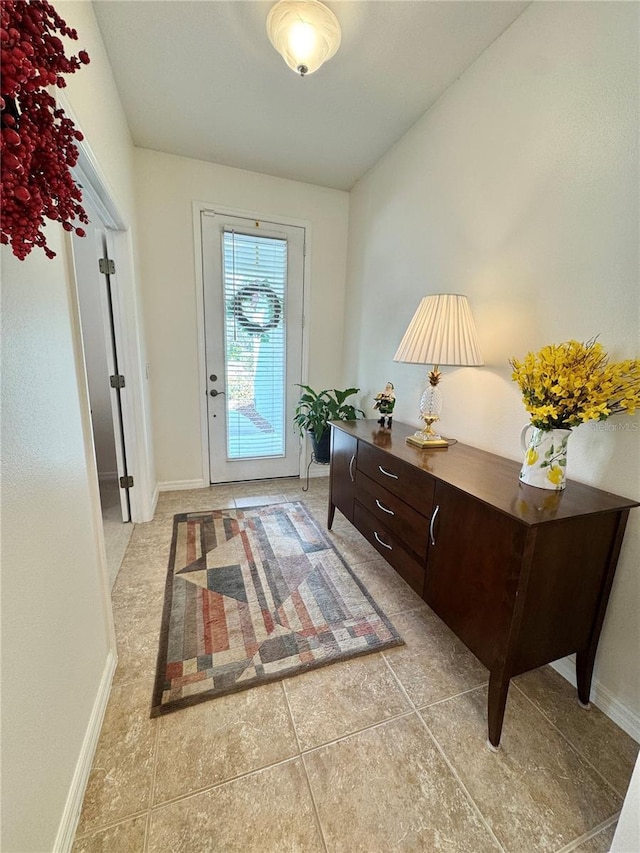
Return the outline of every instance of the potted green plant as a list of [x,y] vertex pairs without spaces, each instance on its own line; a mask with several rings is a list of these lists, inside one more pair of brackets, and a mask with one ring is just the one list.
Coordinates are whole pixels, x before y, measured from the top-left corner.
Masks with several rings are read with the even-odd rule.
[[307,385],[299,385],[303,390],[295,410],[294,422],[301,435],[309,432],[312,442],[313,450],[316,461],[326,463],[330,462],[330,430],[328,426],[329,421],[336,420],[355,420],[360,415],[364,416],[364,412],[353,405],[345,402],[348,397],[359,392],[360,388],[349,388],[345,390],[327,389],[317,392]]

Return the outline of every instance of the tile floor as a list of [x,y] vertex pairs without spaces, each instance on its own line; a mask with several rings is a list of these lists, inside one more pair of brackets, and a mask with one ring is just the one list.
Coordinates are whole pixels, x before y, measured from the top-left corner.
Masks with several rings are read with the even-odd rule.
[[162,494],[154,520],[135,527],[113,590],[119,661],[73,849],[74,853],[130,853],[198,853],[202,851],[372,853],[387,851],[539,851],[605,853],[609,847],[639,746],[597,709],[581,710],[570,685],[549,666],[513,680],[499,753],[486,747],[486,670],[337,512],[331,538],[401,633],[407,645],[215,700],[151,721],[149,712],[173,513],[244,504],[303,498],[322,526],[326,523],[327,479],[320,478],[303,495],[300,480],[279,480]]
[[132,534],[134,525],[122,522],[122,513],[120,501],[120,488],[117,480],[101,480],[100,485],[100,495],[105,546],[110,586],[113,587],[128,544]]

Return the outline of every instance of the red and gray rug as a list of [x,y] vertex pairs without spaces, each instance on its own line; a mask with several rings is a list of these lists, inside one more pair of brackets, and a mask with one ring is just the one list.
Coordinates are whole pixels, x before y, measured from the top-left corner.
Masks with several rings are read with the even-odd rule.
[[151,716],[158,716],[211,698],[283,678],[336,661],[401,644],[402,639],[310,515],[303,503],[293,502],[242,509],[230,509],[175,515]]

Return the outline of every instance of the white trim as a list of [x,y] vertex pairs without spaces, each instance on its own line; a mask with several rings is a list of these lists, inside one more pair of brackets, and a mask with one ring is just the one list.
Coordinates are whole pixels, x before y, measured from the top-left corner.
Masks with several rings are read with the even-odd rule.
[[112,230],[127,230],[126,222],[115,202],[110,198],[110,192],[104,185],[105,180],[96,161],[86,143],[83,141],[78,144],[79,156],[73,171],[74,176],[80,185],[84,197],[98,214],[104,226]]
[[[71,173],[82,186],[84,195],[107,230],[107,240],[113,244],[113,259],[116,263],[117,279],[113,283],[114,313],[119,320],[120,329],[118,353],[121,369],[127,378],[128,393],[123,401],[123,417],[126,447],[128,452],[128,473],[134,476],[135,487],[130,491],[131,522],[144,522],[152,519],[154,506],[151,494],[154,487],[152,483],[152,453],[148,415],[150,408],[148,387],[144,362],[144,350],[141,333],[139,298],[135,275],[135,262],[131,229],[116,200],[115,195],[89,145],[85,136],[84,140],[77,143],[80,158]],[[56,89],[56,101],[79,130],[83,130],[64,93]]]
[[[640,743],[640,715],[621,702],[615,695],[598,680],[594,679],[592,683],[591,700],[600,710],[637,742]],[[554,662],[551,666],[576,688],[575,661],[574,655]]]
[[322,465],[312,464],[308,474],[310,479],[322,477],[328,477],[330,472],[328,465]]
[[157,487],[157,492],[173,491],[193,489],[202,489],[209,488],[210,484],[201,479],[199,480],[192,480],[172,481],[158,482]]
[[80,815],[83,800],[110,693],[111,685],[117,662],[117,657],[113,651],[109,651],[82,745],[53,847],[53,853],[67,853],[71,851]]
[[148,439],[144,403],[147,388],[140,336],[139,310],[137,304],[131,231],[107,231],[106,236],[109,257],[116,263],[116,274],[111,276],[112,303],[119,363],[119,370],[126,376],[126,384],[121,394],[122,413],[128,473],[134,477],[134,486],[129,492],[132,522],[142,522],[150,520],[149,503],[151,488],[148,469],[151,452]]
[[196,319],[198,362],[198,382],[200,402],[200,421],[202,480],[209,485],[210,479],[210,469],[208,431],[208,419],[206,369],[206,357],[204,311],[204,286],[201,217],[201,211],[208,208],[203,203],[193,202],[192,207],[194,247],[194,261],[196,292]]
[[[82,188],[83,194],[99,215],[105,227],[115,230],[127,230],[128,226],[127,222],[115,200],[115,196],[98,162],[88,144],[85,135],[85,139],[75,144],[79,152],[78,162],[72,169],[73,176],[77,179]],[[70,104],[64,92],[56,88],[54,92],[57,105],[64,110],[66,116],[72,120],[77,129],[81,131],[81,125]]]
[[[205,344],[204,289],[201,226],[201,212],[206,211],[224,216],[241,217],[270,223],[305,228],[304,266],[303,273],[303,313],[301,383],[308,384],[309,346],[309,323],[308,308],[311,303],[311,259],[312,225],[310,221],[256,210],[248,211],[196,200],[192,202],[192,214],[194,245],[194,268],[195,272],[198,360],[198,371],[200,394],[200,422],[202,478],[206,488],[210,485],[210,468],[208,430],[206,353]],[[299,477],[306,476],[308,457],[305,443],[303,450],[300,456]]]

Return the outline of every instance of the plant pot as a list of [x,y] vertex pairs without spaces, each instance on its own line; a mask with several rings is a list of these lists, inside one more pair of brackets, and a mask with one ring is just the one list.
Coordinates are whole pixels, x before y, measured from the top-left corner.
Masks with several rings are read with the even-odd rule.
[[320,440],[321,441],[317,441],[314,433],[309,433],[312,441],[313,453],[315,461],[319,463],[326,464],[330,463],[330,437],[331,435],[330,428],[327,427],[324,431]]
[[[565,488],[566,482],[567,447],[568,440],[571,433],[571,429],[555,429],[543,430],[529,424],[523,428],[521,435],[521,444],[524,455],[523,465],[519,477],[520,481],[537,488],[559,491]],[[532,431],[527,437],[528,430]]]

